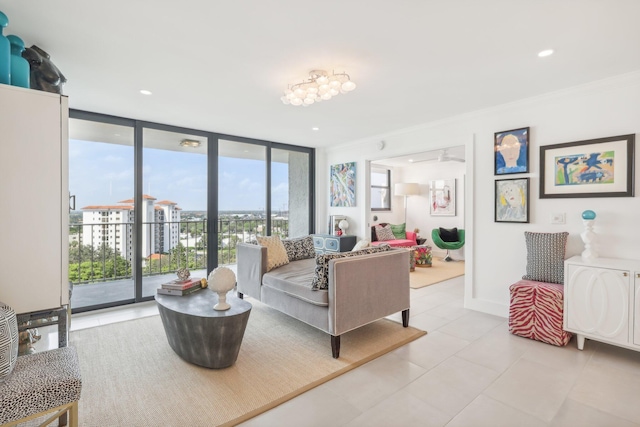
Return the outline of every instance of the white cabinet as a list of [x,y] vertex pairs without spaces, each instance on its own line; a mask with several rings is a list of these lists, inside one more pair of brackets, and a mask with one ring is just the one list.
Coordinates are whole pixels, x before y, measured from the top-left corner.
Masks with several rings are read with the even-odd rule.
[[0,85],[0,202],[0,300],[10,305],[18,314],[58,308],[69,303],[68,256],[68,102],[66,97],[50,93],[4,85]]
[[600,258],[586,263],[579,257],[574,257],[565,261],[564,325],[564,329],[577,334],[579,349],[583,349],[585,337],[591,339],[633,349],[640,351],[640,261]]

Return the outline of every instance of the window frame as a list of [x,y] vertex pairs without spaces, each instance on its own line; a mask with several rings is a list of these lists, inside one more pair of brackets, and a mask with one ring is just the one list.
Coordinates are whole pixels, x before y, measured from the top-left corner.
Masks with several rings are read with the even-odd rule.
[[390,212],[392,209],[391,184],[391,169],[387,168],[379,167],[372,167],[370,172],[371,176],[374,173],[379,173],[386,172],[387,178],[387,186],[374,185],[372,177],[369,178],[371,179],[370,192],[374,189],[387,189],[389,195],[388,200],[388,207],[376,208],[371,207],[371,211],[378,212]]

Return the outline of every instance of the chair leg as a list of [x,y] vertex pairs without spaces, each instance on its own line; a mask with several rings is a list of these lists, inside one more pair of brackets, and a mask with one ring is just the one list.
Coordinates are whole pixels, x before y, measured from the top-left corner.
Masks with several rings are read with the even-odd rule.
[[456,261],[450,256],[450,252],[447,248],[447,252],[446,255],[443,259],[443,261],[449,262],[452,261]]
[[402,319],[403,327],[408,327],[409,325],[409,309],[407,309],[402,311]]
[[333,358],[339,358],[340,348],[340,336],[335,336],[331,335],[331,339],[332,353]]

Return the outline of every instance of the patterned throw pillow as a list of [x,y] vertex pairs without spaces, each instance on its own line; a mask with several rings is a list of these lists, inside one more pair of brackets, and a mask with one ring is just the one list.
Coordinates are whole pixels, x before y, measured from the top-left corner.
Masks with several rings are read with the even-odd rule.
[[387,244],[379,247],[373,247],[354,252],[347,252],[327,254],[317,255],[316,258],[316,263],[315,276],[312,282],[312,290],[324,290],[328,289],[329,260],[355,256],[366,254],[370,254],[392,250]]
[[397,225],[391,224],[390,223],[390,227],[395,238],[396,239],[406,239],[406,225],[405,223]]
[[526,274],[522,278],[526,280],[530,280],[542,282],[563,284],[564,280],[564,261],[566,244],[569,232],[551,233],[545,233],[525,232],[525,236],[527,251],[527,261]]
[[287,239],[281,240],[284,246],[287,253],[288,258],[290,262],[298,260],[313,258],[316,256],[313,240],[312,236],[307,236],[298,238],[291,239]]
[[277,236],[258,236],[257,238],[259,245],[267,247],[267,271],[270,271],[275,268],[288,264],[289,262],[288,256],[280,237],[276,235]]
[[395,240],[396,238],[393,233],[391,228],[388,224],[383,227],[377,225],[375,229],[377,238],[378,241],[382,241]]

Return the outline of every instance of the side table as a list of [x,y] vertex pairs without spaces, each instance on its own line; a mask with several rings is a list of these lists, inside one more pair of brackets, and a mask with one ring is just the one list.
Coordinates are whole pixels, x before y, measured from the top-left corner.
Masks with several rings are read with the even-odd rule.
[[342,235],[342,236],[323,234],[312,234],[315,249],[317,254],[344,252],[352,250],[356,243],[356,235]]
[[231,306],[230,310],[220,311],[214,310],[213,306],[219,301],[216,293],[207,288],[185,296],[177,296],[156,294],[155,298],[169,344],[174,351],[183,359],[191,363],[209,368],[224,368],[233,365],[237,359],[252,306],[247,302],[231,294],[227,294],[227,301]]

